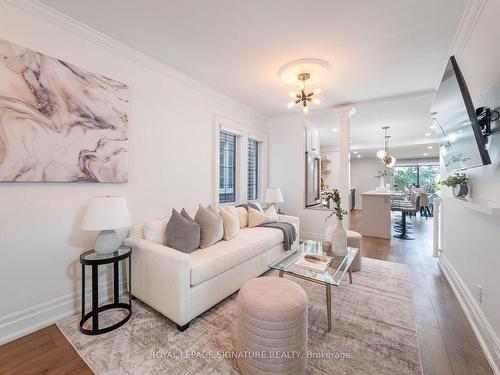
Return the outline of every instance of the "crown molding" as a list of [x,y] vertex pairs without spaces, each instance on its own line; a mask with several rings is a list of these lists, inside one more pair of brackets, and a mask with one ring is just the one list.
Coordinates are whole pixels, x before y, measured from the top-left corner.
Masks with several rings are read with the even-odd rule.
[[461,18],[456,32],[452,42],[449,55],[451,56],[456,54],[462,52],[468,43],[470,39],[470,37],[487,2],[487,0],[467,0],[464,11]]
[[330,109],[331,112],[335,113],[340,116],[351,118],[356,112],[356,110],[354,104],[346,104],[348,105],[336,106]]
[[360,107],[365,105],[369,105],[385,103],[389,102],[402,100],[415,98],[423,96],[428,96],[437,94],[435,89],[427,89],[427,90],[408,92],[400,94],[389,96],[376,98],[357,102],[352,104],[356,107]]
[[211,98],[216,97],[240,108],[246,113],[257,117],[264,120],[268,117],[250,107],[226,95],[221,93],[209,86],[173,68],[134,49],[129,47],[122,43],[65,14],[36,0],[3,0],[4,2],[30,13],[68,31],[93,43],[142,66],[179,82]]
[[285,117],[293,118],[300,117],[306,119],[317,115],[329,113],[338,113],[345,112],[349,113],[354,108],[354,112],[350,116],[355,115],[356,109],[364,106],[384,103],[401,100],[409,99],[424,96],[436,95],[436,89],[426,89],[428,90],[417,91],[404,93],[390,96],[380,97],[363,101],[348,103],[317,109],[310,110],[306,115],[301,112],[294,112],[270,116],[270,118],[287,118]]

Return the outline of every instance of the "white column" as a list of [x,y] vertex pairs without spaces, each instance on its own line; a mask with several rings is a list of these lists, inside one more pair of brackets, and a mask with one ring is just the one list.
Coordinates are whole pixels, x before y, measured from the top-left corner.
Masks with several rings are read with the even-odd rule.
[[350,201],[349,203],[350,189],[350,118],[355,112],[353,105],[345,105],[347,106],[336,107],[331,110],[337,114],[338,122],[338,136],[339,166],[338,164],[339,172],[339,184],[338,188],[342,203],[342,207],[349,212]]

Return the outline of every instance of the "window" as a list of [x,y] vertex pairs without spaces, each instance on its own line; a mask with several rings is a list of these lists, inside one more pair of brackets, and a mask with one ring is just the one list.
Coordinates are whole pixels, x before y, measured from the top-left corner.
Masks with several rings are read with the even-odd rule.
[[258,161],[258,147],[259,149],[258,141],[249,138],[248,143],[248,191],[247,196],[248,200],[254,200],[258,199]]
[[409,191],[412,186],[419,186],[428,193],[432,194],[438,191],[437,181],[439,177],[439,166],[433,165],[416,165],[412,166],[396,166],[394,169],[394,184],[398,186],[398,190]]
[[237,201],[236,200],[236,135],[221,131],[219,139],[219,203],[228,203]]

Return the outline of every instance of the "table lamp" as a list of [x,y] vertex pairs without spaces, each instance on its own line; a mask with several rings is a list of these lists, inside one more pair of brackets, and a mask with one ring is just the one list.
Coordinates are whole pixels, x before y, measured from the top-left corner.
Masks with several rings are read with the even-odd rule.
[[119,248],[121,241],[115,230],[130,226],[130,217],[127,205],[126,198],[119,196],[97,196],[92,199],[86,211],[81,227],[82,230],[99,230],[95,243],[95,252],[102,254],[106,254],[114,252]]
[[284,201],[280,188],[268,188],[266,191],[265,198],[265,202],[267,203],[276,204]]

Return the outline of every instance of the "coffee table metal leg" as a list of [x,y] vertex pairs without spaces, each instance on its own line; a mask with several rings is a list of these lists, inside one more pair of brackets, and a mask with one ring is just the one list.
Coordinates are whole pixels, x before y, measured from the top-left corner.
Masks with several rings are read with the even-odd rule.
[[349,279],[351,285],[352,283],[352,274],[351,267],[349,267],[348,271],[349,275]]
[[326,284],[326,296],[327,312],[328,330],[329,331],[331,331],[331,286],[330,284]]

